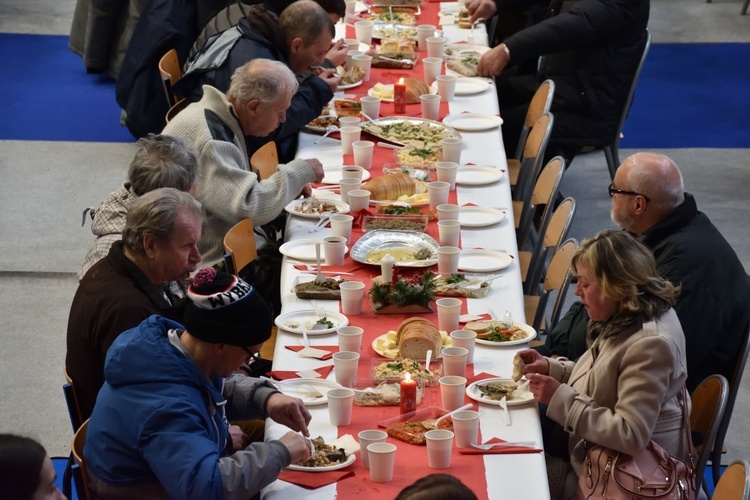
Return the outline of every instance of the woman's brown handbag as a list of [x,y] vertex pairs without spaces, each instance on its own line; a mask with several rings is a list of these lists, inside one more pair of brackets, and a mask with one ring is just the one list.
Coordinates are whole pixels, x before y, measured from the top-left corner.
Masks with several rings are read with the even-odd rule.
[[683,387],[682,398],[683,426],[686,432],[690,461],[689,465],[680,459],[669,455],[663,448],[652,440],[642,452],[634,456],[630,456],[605,447],[584,442],[586,449],[586,458],[579,478],[576,498],[596,500],[605,499],[617,500],[634,499],[678,499],[694,500],[697,496],[695,469],[693,458],[694,450],[691,438],[689,420],[685,403],[686,395]]

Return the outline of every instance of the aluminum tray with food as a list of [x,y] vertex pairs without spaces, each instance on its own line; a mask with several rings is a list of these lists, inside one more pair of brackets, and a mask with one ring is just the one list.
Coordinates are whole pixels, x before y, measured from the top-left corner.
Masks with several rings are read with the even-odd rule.
[[[400,383],[397,381],[379,381],[368,378],[363,378],[355,381],[354,389],[356,389],[354,397],[354,405],[361,406],[398,406],[400,403]],[[424,392],[424,384],[422,380],[417,380],[417,384],[416,405],[421,404]]]
[[423,149],[440,147],[442,139],[449,138],[460,138],[461,136],[455,129],[437,121],[418,118],[397,118],[390,117],[374,120],[363,124],[363,130],[379,138],[401,145],[409,145]]
[[374,265],[379,265],[382,258],[385,254],[390,254],[395,258],[396,264],[402,267],[428,267],[437,263],[437,253],[438,243],[430,236],[425,233],[421,233],[401,231],[371,231],[364,234],[352,247],[349,255],[354,261]]
[[[382,421],[378,425],[384,428],[390,436],[410,444],[421,445],[426,445],[425,433],[430,430],[421,423],[428,420],[432,421],[447,414],[447,411],[435,406],[431,406]],[[450,416],[438,422],[438,428],[443,429],[452,430],[454,425]]]
[[377,215],[371,216],[364,216],[361,229],[365,232],[376,230],[402,231],[425,232],[429,218],[427,215],[395,216]]
[[413,380],[420,380],[428,387],[437,386],[439,378],[442,377],[443,369],[443,364],[442,360],[430,360],[429,369],[425,368],[425,361],[418,361],[406,358],[397,360],[378,358],[373,358],[371,362],[370,376],[373,380],[380,381],[399,381],[403,379],[408,372]]
[[296,277],[293,283],[291,291],[300,299],[313,300],[340,300],[341,296],[339,286],[342,280],[336,278],[328,277],[322,282],[315,281],[316,275],[301,275]]

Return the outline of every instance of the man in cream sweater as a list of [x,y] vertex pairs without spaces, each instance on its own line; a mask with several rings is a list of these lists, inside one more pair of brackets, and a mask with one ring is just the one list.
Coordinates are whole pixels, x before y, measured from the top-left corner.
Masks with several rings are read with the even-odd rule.
[[[187,139],[198,152],[199,166],[198,186],[195,196],[203,205],[207,212],[199,247],[202,255],[204,265],[213,265],[223,260],[223,237],[231,227],[244,218],[252,218],[255,228],[276,219],[286,205],[306,190],[308,183],[321,181],[324,175],[321,163],[315,159],[298,159],[286,164],[280,164],[274,174],[261,182],[250,167],[244,136],[265,137],[286,120],[285,113],[298,87],[297,79],[290,69],[281,62],[264,59],[256,59],[238,68],[233,74],[230,87],[226,95],[210,86],[205,86],[202,100],[190,105],[169,122],[162,133]],[[260,250],[265,244],[262,238],[256,238],[256,244]]]

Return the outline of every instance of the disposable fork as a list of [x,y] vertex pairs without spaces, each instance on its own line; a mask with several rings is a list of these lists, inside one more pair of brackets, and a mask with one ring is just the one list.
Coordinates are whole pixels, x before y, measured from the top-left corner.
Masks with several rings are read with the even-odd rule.
[[484,450],[489,450],[493,448],[500,447],[527,447],[534,448],[538,446],[536,442],[530,441],[524,442],[506,442],[483,444],[471,444],[472,447],[477,449]]

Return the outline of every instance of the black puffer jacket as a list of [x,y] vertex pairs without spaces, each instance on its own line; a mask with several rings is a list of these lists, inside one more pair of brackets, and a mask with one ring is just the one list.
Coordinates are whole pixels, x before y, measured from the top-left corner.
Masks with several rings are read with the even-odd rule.
[[507,38],[504,43],[509,48],[513,62],[546,55],[536,76],[538,83],[549,78],[555,81],[556,91],[551,111],[555,114],[555,139],[560,144],[601,146],[612,141],[635,72],[642,54],[650,7],[649,0],[580,0],[568,11],[529,27]]

